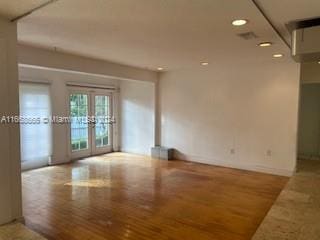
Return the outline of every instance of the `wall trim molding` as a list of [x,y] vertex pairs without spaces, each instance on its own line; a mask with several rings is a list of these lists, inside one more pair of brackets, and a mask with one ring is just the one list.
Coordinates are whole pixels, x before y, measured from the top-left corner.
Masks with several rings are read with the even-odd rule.
[[318,81],[305,81],[301,82],[301,85],[314,84],[320,84],[320,80]]
[[19,66],[40,69],[49,69],[55,71],[62,71],[72,73],[91,75],[121,80],[131,80],[149,82],[155,83],[158,78],[158,72],[142,68],[139,68],[122,64],[111,62],[106,60],[96,59],[64,52],[52,51],[51,49],[32,46],[30,45],[18,44],[18,58]]
[[[131,149],[121,148],[120,146],[119,151],[123,153],[135,154],[139,155],[148,156],[150,157],[151,156],[151,152],[143,152],[138,150]],[[151,151],[151,149],[149,150]],[[115,152],[117,152],[116,150]]]
[[178,153],[175,152],[174,157],[174,159],[183,160],[191,162],[199,163],[218,166],[222,167],[233,168],[243,170],[258,172],[276,175],[283,176],[291,177],[294,173],[295,171],[293,168],[293,170],[273,168],[259,164],[251,163],[253,164],[247,164],[239,163],[228,161],[221,161],[213,158],[209,158],[198,156],[189,155]]
[[298,159],[303,160],[313,160],[318,161],[320,160],[320,156],[316,155],[309,154],[311,155],[303,154],[298,154]]
[[25,221],[26,223],[25,218],[24,216],[21,216],[17,218],[14,222],[17,222],[22,224],[25,225]]

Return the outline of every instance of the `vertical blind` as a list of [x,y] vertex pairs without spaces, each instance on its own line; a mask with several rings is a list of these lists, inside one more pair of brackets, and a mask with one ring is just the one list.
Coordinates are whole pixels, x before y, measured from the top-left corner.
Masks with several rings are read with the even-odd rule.
[[22,169],[24,170],[48,165],[52,154],[52,131],[50,122],[44,120],[51,117],[51,107],[49,85],[41,84],[21,83],[19,88],[20,102],[20,112],[21,120],[20,124],[21,152]]

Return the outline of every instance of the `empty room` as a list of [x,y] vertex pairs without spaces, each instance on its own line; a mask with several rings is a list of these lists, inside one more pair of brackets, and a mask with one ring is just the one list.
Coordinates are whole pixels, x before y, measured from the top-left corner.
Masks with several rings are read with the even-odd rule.
[[177,240],[320,240],[320,2],[316,0],[52,0],[0,0],[0,240],[91,240],[144,239]]

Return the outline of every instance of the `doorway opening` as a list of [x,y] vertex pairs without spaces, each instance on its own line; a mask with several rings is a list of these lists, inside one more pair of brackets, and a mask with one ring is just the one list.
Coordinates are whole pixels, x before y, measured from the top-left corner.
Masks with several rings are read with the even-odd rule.
[[320,160],[320,83],[308,83],[301,85],[300,105],[299,118],[298,153],[298,158],[300,161],[307,160]]

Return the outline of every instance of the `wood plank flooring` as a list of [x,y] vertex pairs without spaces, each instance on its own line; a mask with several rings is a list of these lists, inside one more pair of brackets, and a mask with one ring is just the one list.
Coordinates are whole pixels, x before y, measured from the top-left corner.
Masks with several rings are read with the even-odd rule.
[[27,226],[49,239],[56,240],[105,240],[128,239],[204,240],[246,240],[251,238],[278,195],[288,180],[288,178],[252,172],[179,161],[167,162],[140,156],[121,153],[114,153],[103,156],[90,158],[71,164],[45,168],[24,172],[22,176],[23,180],[23,194],[24,214]]

